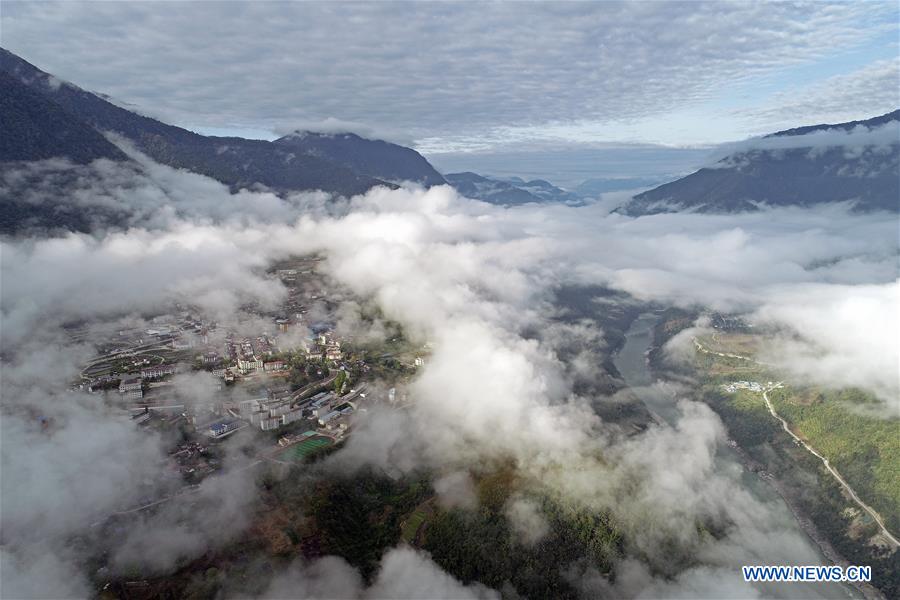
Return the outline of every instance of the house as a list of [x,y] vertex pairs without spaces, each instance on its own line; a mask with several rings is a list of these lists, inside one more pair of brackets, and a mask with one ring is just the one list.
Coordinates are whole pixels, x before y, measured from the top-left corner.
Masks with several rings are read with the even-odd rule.
[[131,417],[132,421],[136,424],[141,424],[147,422],[151,417],[149,409],[145,407],[142,411],[132,415]]
[[341,415],[341,413],[337,411],[332,411],[320,417],[319,417],[318,421],[320,425],[325,426],[331,421]]
[[302,419],[302,410],[296,409],[297,410],[292,410],[282,415],[282,424],[286,425],[288,424]]
[[263,362],[255,357],[252,356],[245,359],[238,359],[238,367],[241,372],[245,374],[259,370],[263,369]]
[[214,437],[220,437],[236,429],[240,426],[240,422],[236,419],[223,419],[209,425],[209,434]]
[[145,379],[155,379],[174,374],[178,371],[176,365],[159,365],[157,366],[149,367],[141,370],[141,377]]
[[263,363],[263,370],[266,372],[271,372],[280,371],[284,370],[285,366],[284,361],[277,360]]
[[266,388],[266,398],[269,400],[281,400],[291,396],[291,390],[289,386],[285,385],[279,385],[275,386],[271,386]]
[[121,380],[119,387],[119,391],[122,393],[134,391],[140,391],[142,387],[142,381],[141,377],[130,377]]
[[327,360],[338,361],[342,359],[341,344],[340,342],[335,340],[330,342],[326,347],[325,354]]
[[282,422],[282,417],[275,417],[273,418],[262,419],[260,422],[260,428],[264,431],[268,431],[276,429],[281,426]]
[[270,417],[280,417],[286,414],[291,411],[290,401],[286,401],[286,402],[268,407]]
[[170,344],[173,349],[180,350],[184,350],[192,348],[194,344],[192,339],[188,338],[179,337],[177,338],[173,338]]

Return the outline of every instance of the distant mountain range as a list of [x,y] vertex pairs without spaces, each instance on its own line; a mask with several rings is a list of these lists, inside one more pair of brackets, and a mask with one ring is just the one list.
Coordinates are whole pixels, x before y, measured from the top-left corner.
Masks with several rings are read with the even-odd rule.
[[526,181],[518,177],[504,178],[493,178],[469,172],[445,174],[446,181],[462,195],[494,204],[506,206],[511,206],[532,203],[543,203],[558,202],[570,204],[579,204],[584,200],[579,195],[559,188],[543,180],[536,180]]
[[[411,181],[426,187],[448,183],[464,196],[504,206],[549,202],[574,205],[605,192],[647,187],[659,183],[659,179],[589,180],[571,192],[541,180],[491,177],[469,172],[442,175],[415,150],[384,141],[366,139],[352,133],[330,134],[298,131],[273,141],[201,135],[134,112],[44,72],[10,52],[0,49],[0,233],[35,227],[89,231],[95,221],[66,203],[72,186],[84,185],[84,172],[66,168],[65,164],[88,165],[103,158],[139,172],[142,168],[123,141],[157,162],[214,178],[234,190],[263,187],[280,194],[318,189],[341,197],[363,193],[375,186],[394,186]],[[900,110],[869,120],[789,129],[748,142],[713,166],[635,196],[618,210],[632,216],[684,210],[723,213],[757,210],[760,206],[810,205],[839,201],[854,201],[857,210],[899,210],[900,201],[900,142],[891,127],[900,123]],[[100,220],[113,226],[126,216],[109,208]],[[881,134],[878,143],[866,143],[866,134]],[[44,165],[23,174],[23,166]],[[39,188],[39,198],[24,196]]]
[[867,120],[809,126],[781,131],[747,143],[746,148],[728,155],[713,166],[635,196],[618,211],[633,216],[686,210],[710,213],[728,213],[757,210],[762,206],[807,206],[851,200],[856,211],[900,210],[900,138],[893,126],[900,125],[900,110]]
[[8,51],[0,50],[0,169],[25,162],[51,158],[64,158],[83,165],[101,157],[122,162],[130,159],[104,134],[112,133],[126,139],[138,150],[160,163],[212,177],[236,190],[261,185],[279,193],[316,190],[347,196],[360,194],[377,185],[396,187],[396,183],[410,181],[429,186],[446,183],[443,178],[420,154],[411,149],[383,141],[365,139],[353,134],[296,133],[271,142],[233,137],[204,136],[125,109],[101,97],[48,74]]
[[445,184],[445,178],[421,155],[413,149],[380,140],[370,140],[351,133],[328,134],[303,131],[299,131],[278,139],[272,143],[300,154],[308,156],[318,157],[343,166],[363,175],[392,183],[413,182],[428,187]]

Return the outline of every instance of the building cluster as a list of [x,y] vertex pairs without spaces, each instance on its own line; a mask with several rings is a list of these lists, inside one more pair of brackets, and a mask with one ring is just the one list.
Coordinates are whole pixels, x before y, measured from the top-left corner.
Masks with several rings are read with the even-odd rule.
[[712,326],[717,329],[728,332],[748,332],[753,330],[753,324],[745,321],[742,317],[719,313],[713,313],[710,317],[710,321]]
[[341,361],[343,357],[341,346],[341,341],[330,331],[321,334],[307,345],[307,358],[313,359],[320,358],[331,361]]
[[303,419],[315,419],[319,427],[329,431],[342,431],[349,428],[349,417],[356,409],[356,404],[350,399],[359,396],[357,391],[341,397],[331,392],[321,392],[306,399],[298,399],[285,387],[271,387],[267,389],[265,397],[243,400],[238,403],[238,409],[241,417],[264,431],[270,431]]
[[[275,349],[273,344],[268,335],[264,334],[253,338],[244,338],[237,341],[231,334],[226,338],[225,347],[225,358],[232,361],[241,375],[248,375],[259,372],[272,373],[284,370],[286,365],[282,360],[274,359]],[[215,351],[209,351],[203,355],[203,362],[207,365],[214,365],[220,362],[221,358]]]
[[169,454],[169,467],[179,472],[182,477],[194,480],[201,479],[215,471],[219,467],[218,460],[210,456],[207,451],[208,447],[196,442],[187,442],[180,445]]
[[261,430],[266,431],[273,430],[303,418],[303,408],[299,406],[293,406],[293,397],[288,387],[272,387],[267,389],[266,397],[241,401],[239,407],[241,417],[247,420],[253,425],[259,426]]
[[141,378],[148,380],[158,379],[167,376],[172,375],[178,372],[178,366],[173,364],[163,365],[154,366],[142,369],[140,373]]
[[138,400],[144,398],[143,390],[145,381],[151,381],[175,374],[179,369],[177,365],[159,365],[141,369],[140,375],[130,374],[122,376],[119,382],[118,390],[124,400]]
[[214,329],[216,324],[206,322],[191,315],[190,311],[183,311],[180,316],[176,316],[168,314],[155,317],[151,320],[150,327],[142,332],[145,335],[167,343],[172,349],[185,350],[193,347],[197,338],[206,343],[209,329]]
[[325,408],[321,408],[316,411],[316,415],[319,426],[327,430],[347,430],[349,427],[349,417],[356,409],[355,403],[347,401]]
[[105,389],[110,389],[115,388],[120,380],[119,376],[109,375],[102,375],[77,384],[73,389],[78,389],[92,393]]
[[738,381],[722,385],[726,392],[733,393],[740,389],[746,389],[756,393],[762,392],[764,388],[759,382]]
[[143,396],[143,392],[142,388],[143,382],[142,378],[138,376],[129,376],[121,379],[118,390],[124,399],[141,399]]
[[286,283],[292,282],[296,281],[298,273],[297,269],[281,269],[276,271],[276,276]]

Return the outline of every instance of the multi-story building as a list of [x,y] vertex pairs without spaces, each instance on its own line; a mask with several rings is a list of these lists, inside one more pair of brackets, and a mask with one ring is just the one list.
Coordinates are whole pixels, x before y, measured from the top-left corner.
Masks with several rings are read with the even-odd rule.
[[284,370],[285,366],[284,361],[278,360],[263,363],[263,370],[266,372],[272,372]]
[[242,373],[246,374],[263,369],[263,361],[254,356],[250,356],[246,358],[242,358],[238,360],[238,368]]
[[223,419],[209,425],[209,433],[214,437],[220,437],[236,429],[240,426],[240,422],[236,419]]
[[282,417],[275,417],[273,418],[268,418],[260,420],[260,426],[261,430],[266,431],[272,430],[276,429],[282,425]]
[[119,387],[119,391],[123,393],[137,390],[141,390],[142,385],[142,381],[141,377],[130,377],[121,380]]
[[169,375],[175,374],[177,371],[177,365],[159,365],[157,366],[149,367],[141,370],[141,377],[145,379],[155,379]]
[[282,424],[286,425],[287,424],[303,419],[303,411],[299,409],[295,409],[288,412],[282,415]]
[[338,361],[342,359],[341,342],[336,340],[332,340],[326,345],[325,356],[327,360]]

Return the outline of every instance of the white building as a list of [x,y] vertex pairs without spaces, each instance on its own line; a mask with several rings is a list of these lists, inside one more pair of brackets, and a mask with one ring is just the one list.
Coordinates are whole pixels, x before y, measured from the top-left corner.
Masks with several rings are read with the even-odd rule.
[[245,374],[259,370],[263,370],[263,361],[254,357],[248,359],[238,359],[238,367],[241,372]]
[[296,409],[298,410],[293,410],[282,415],[282,424],[285,425],[302,419],[302,410]]
[[141,370],[141,377],[145,379],[154,379],[169,375],[175,374],[177,371],[176,365],[160,365],[156,366],[150,367]]
[[277,417],[275,418],[267,418],[260,421],[260,426],[261,430],[266,431],[272,430],[276,429],[282,425],[282,417]]

